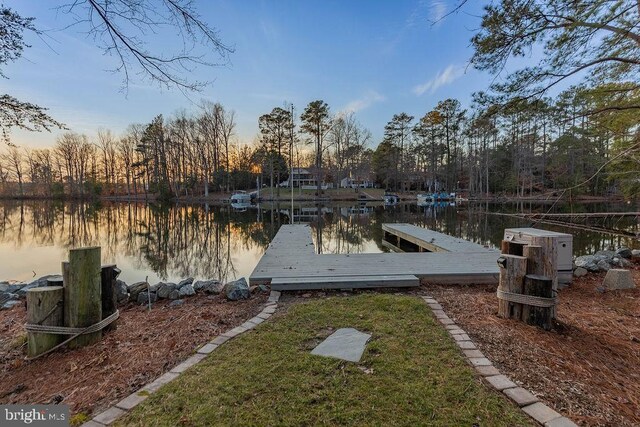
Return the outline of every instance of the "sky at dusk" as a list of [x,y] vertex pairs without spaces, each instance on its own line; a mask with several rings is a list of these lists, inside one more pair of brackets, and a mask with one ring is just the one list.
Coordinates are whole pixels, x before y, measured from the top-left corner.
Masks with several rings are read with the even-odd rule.
[[[108,71],[116,67],[116,61],[100,50],[81,24],[66,28],[73,19],[54,7],[66,2],[49,0],[4,0],[4,4],[24,16],[34,16],[36,26],[47,31],[42,39],[28,35],[29,47],[21,59],[3,67],[9,79],[0,80],[1,90],[22,100],[48,107],[51,115],[74,131],[92,136],[101,128],[120,134],[131,123],[147,123],[158,114],[170,116],[179,110],[197,111],[197,103],[202,99],[218,102],[235,111],[237,122],[236,135],[240,143],[252,143],[258,131],[257,118],[274,107],[293,102],[298,115],[309,101],[321,99],[328,103],[333,113],[353,111],[360,122],[374,133],[373,147],[380,141],[385,123],[401,111],[420,118],[441,100],[452,97],[469,106],[472,91],[487,89],[492,77],[471,68],[467,63],[473,52],[469,42],[479,25],[483,2],[472,1],[461,11],[432,24],[452,9],[455,0],[383,1],[303,1],[295,0],[261,1],[195,1],[196,7],[203,19],[217,29],[223,41],[235,49],[229,64],[222,67],[196,70],[192,79],[214,81],[202,92],[185,96],[177,90],[166,90],[134,75],[125,94],[122,90],[122,75]],[[36,147],[53,145],[57,133],[33,133],[13,131],[12,141],[22,146]],[[151,38],[149,49],[159,51],[173,40],[162,34]]]

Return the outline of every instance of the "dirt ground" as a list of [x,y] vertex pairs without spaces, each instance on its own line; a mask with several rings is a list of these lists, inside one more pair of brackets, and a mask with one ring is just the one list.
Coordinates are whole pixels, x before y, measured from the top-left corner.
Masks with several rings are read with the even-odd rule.
[[490,358],[500,371],[535,394],[543,401],[581,425],[590,426],[640,426],[640,266],[637,262],[632,271],[638,289],[622,291],[604,291],[601,286],[605,273],[591,274],[578,279],[569,287],[560,291],[556,329],[550,332],[513,320],[497,318],[496,286],[426,286],[426,290],[440,302],[447,314],[467,332],[482,352]]
[[116,330],[108,333],[99,343],[76,350],[61,350],[30,362],[25,361],[24,331],[23,327],[26,312],[24,306],[17,306],[10,310],[0,311],[0,403],[65,403],[70,406],[72,414],[84,413],[88,414],[95,413],[115,403],[172,368],[193,353],[195,349],[221,333],[238,325],[257,314],[268,296],[261,293],[241,302],[228,302],[221,296],[200,296],[189,298],[179,307],[168,307],[168,301],[154,304],[150,312],[143,306],[130,305],[120,308],[121,315]]

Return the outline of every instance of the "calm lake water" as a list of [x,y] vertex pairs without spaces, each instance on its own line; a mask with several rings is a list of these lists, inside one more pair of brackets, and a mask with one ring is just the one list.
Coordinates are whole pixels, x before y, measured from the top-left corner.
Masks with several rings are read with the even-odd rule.
[[[0,201],[0,280],[28,281],[46,274],[59,274],[61,261],[67,260],[68,248],[98,245],[102,247],[103,263],[117,264],[123,270],[120,278],[128,283],[148,279],[151,284],[161,281],[175,281],[188,277],[228,280],[249,276],[280,225],[290,223],[291,206],[287,204],[265,204],[237,210],[230,206],[186,205],[159,206],[140,203],[71,203],[35,201],[22,202]],[[531,221],[500,214],[523,212],[606,212],[639,211],[634,204],[616,204],[549,205],[525,203],[513,204],[468,203],[456,204],[443,203],[422,207],[410,202],[387,208],[380,203],[366,204],[338,204],[321,206],[319,218],[315,205],[294,205],[293,221],[310,223],[314,228],[314,237],[318,250],[324,253],[371,253],[388,251],[381,243],[383,235],[380,224],[387,222],[407,222],[491,246],[499,246],[505,228],[529,226]],[[538,223],[535,227],[574,234],[574,255],[582,255],[613,246],[640,248],[638,219],[633,216],[613,219],[589,219],[589,225],[611,229],[610,233],[592,231]]]

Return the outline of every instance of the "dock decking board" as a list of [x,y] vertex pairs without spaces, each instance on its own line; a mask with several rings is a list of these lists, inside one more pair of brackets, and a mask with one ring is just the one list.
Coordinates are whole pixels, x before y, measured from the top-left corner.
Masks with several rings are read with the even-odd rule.
[[[274,281],[279,290],[292,290],[330,288],[362,288],[412,286],[409,275],[435,283],[452,284],[474,284],[497,283],[499,271],[496,261],[500,254],[476,244],[447,246],[451,249],[464,249],[461,252],[352,254],[316,254],[311,237],[311,227],[307,225],[283,225],[271,243],[249,278],[250,284],[269,283]],[[405,284],[397,285],[392,284],[394,277]],[[342,286],[342,282],[352,284]],[[406,279],[399,280],[404,275]]]
[[419,286],[420,282],[416,276],[412,275],[370,275],[366,276],[329,276],[325,277],[321,276],[315,277],[293,278],[272,278],[270,287],[274,290],[298,290],[321,289],[339,289],[365,287],[368,288],[393,287],[412,287]]
[[383,224],[382,228],[385,233],[388,233],[407,241],[432,252],[488,252],[497,253],[497,251],[469,241],[410,224],[400,223]]

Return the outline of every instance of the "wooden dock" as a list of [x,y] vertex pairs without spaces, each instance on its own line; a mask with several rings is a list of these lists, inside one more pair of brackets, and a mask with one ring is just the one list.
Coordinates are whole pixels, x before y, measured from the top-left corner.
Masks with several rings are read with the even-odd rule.
[[[499,270],[496,262],[499,252],[468,242],[471,246],[462,244],[449,246],[450,252],[418,253],[337,254],[317,254],[314,248],[309,225],[283,225],[278,232],[249,278],[251,284],[271,283],[272,289],[277,290],[333,289],[354,288],[404,287],[419,286],[421,280],[434,283],[453,284],[475,284],[498,283]],[[442,243],[448,236],[441,233],[431,232],[429,239],[436,237]],[[408,238],[411,234],[410,228],[402,227]],[[385,223],[385,227],[394,225]]]
[[[392,224],[383,224],[382,228],[385,234],[386,245],[396,251],[402,251],[400,248],[402,240],[410,243],[418,248],[420,252],[426,251],[431,252],[463,252],[467,253],[480,252],[490,252],[499,253],[497,251],[469,241],[410,224],[398,223]],[[396,244],[390,241],[395,240]]]

